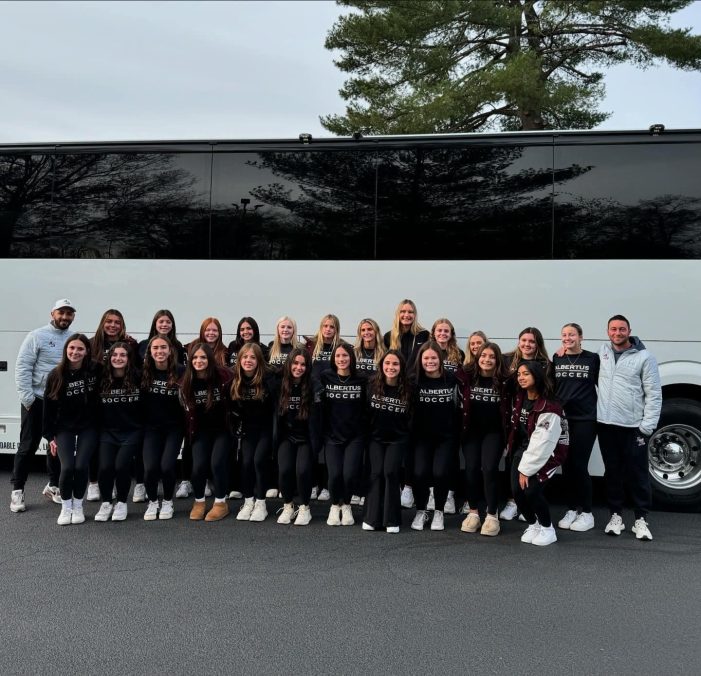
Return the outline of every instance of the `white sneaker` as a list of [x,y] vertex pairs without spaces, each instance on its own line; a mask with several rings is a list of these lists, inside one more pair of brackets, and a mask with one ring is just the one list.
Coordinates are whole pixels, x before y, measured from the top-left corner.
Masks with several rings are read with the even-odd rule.
[[98,483],[94,482],[90,482],[88,486],[86,497],[86,501],[95,502],[100,500],[100,492]]
[[443,512],[439,510],[434,510],[433,516],[430,528],[433,531],[440,531],[444,530],[444,516]]
[[327,525],[332,526],[341,526],[341,507],[337,505],[331,505],[328,518],[327,519]]
[[645,519],[641,517],[636,520],[631,530],[635,535],[638,540],[650,541],[653,539],[647,523]]
[[371,525],[365,522],[362,522],[362,530],[365,531],[375,531],[375,528]]
[[427,505],[427,511],[431,511],[435,510],[435,504],[434,491],[432,487],[431,486]]
[[137,483],[134,488],[132,500],[135,504],[136,503],[146,502],[146,490],[145,485],[141,483]]
[[532,544],[534,539],[538,534],[541,528],[540,524],[536,521],[535,523],[528,526],[524,532],[521,537],[521,541],[528,544]]
[[365,496],[361,496],[359,500],[359,506],[364,506],[365,502]]
[[578,514],[577,510],[568,510],[563,517],[558,523],[558,527],[562,529],[570,529],[571,525],[577,520]]
[[114,521],[122,521],[126,520],[128,511],[126,502],[117,502],[113,510],[111,520]]
[[210,480],[207,480],[205,488],[205,497],[211,497],[213,494],[213,488]]
[[273,499],[278,497],[278,490],[274,488],[273,488],[266,490],[266,496],[265,494],[266,499]]
[[246,498],[237,515],[235,519],[242,521],[249,521],[251,517],[254,508],[255,502],[254,498]]
[[59,488],[57,486],[53,486],[49,483],[47,483],[42,492],[45,497],[50,500],[56,504],[62,504],[60,492]]
[[265,499],[261,500],[256,498],[254,505],[249,521],[256,522],[261,522],[265,520],[268,515],[268,513]]
[[105,522],[109,520],[112,513],[113,507],[111,502],[102,502],[100,507],[94,518],[95,521],[100,522]]
[[386,527],[386,532],[389,533],[395,534],[400,532],[400,527],[398,526],[390,526]]
[[24,498],[24,492],[22,489],[18,489],[11,492],[11,502],[10,506],[11,512],[17,513],[25,511],[26,509]]
[[460,514],[463,515],[467,515],[470,511],[470,506],[468,501],[465,501],[460,510]]
[[192,486],[190,481],[181,481],[177,488],[176,492],[175,497],[179,499],[184,498],[188,498],[192,493]]
[[158,516],[159,520],[167,520],[172,518],[174,513],[174,506],[172,500],[162,500],[161,507]]
[[143,517],[145,521],[152,521],[157,519],[158,515],[159,505],[158,501],[149,501],[148,505]]
[[456,514],[456,506],[454,496],[454,491],[449,491],[445,505],[444,510],[443,510],[445,514]]
[[286,503],[283,507],[282,512],[278,518],[277,521],[278,524],[290,524],[294,516],[294,503]]
[[428,521],[428,514],[423,510],[417,510],[416,514],[411,524],[411,528],[418,531],[422,531],[426,522]]
[[309,506],[300,505],[294,524],[296,526],[305,526],[309,524],[312,518]]
[[232,490],[229,494],[229,499],[239,499],[243,498],[243,494],[241,492],[234,490]]
[[500,519],[509,521],[514,519],[518,513],[518,509],[516,504],[514,500],[509,500],[499,514]]
[[413,507],[415,502],[414,499],[413,491],[411,486],[405,485],[403,489],[402,489],[400,501],[403,508],[409,509]]
[[555,529],[552,525],[548,527],[543,527],[541,526],[538,532],[532,539],[532,544],[539,546],[547,546],[557,541],[557,537]]
[[356,495],[353,495],[350,502],[351,506],[356,505],[360,505],[360,497]]
[[318,493],[318,487],[314,486],[311,493],[310,499],[317,499]]
[[605,527],[605,533],[616,536],[620,536],[621,532],[625,530],[625,526],[621,517],[621,516],[614,512],[611,516],[609,521]]
[[71,518],[71,525],[81,524],[85,522],[85,517],[82,503],[82,499],[80,504],[76,504],[75,499],[73,503],[73,508]]
[[326,501],[330,500],[330,492],[325,488],[319,492],[317,500],[321,501]]
[[355,523],[352,511],[351,505],[345,504],[341,506],[341,516],[342,514],[341,523],[342,526],[351,526]]
[[57,525],[70,525],[72,521],[72,513],[73,511],[71,507],[63,505],[61,511],[57,520]]
[[582,512],[577,517],[574,522],[570,526],[570,531],[580,532],[584,532],[593,529],[595,525],[595,521],[592,513]]

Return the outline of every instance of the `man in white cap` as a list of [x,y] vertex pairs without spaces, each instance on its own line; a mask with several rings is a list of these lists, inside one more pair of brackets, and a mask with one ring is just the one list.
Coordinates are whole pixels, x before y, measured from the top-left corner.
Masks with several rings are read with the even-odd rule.
[[[70,300],[63,298],[56,301],[51,311],[51,320],[49,324],[32,331],[27,335],[20,348],[15,366],[15,381],[21,404],[21,421],[20,442],[14,458],[14,465],[11,481],[13,485],[10,508],[12,512],[20,512],[25,510],[24,488],[28,476],[31,459],[36,452],[42,438],[43,398],[46,381],[50,372],[61,360],[64,345],[71,334],[69,329],[75,317],[75,309]],[[58,458],[47,452],[47,468],[49,475],[49,482],[43,490],[44,495],[57,504],[61,504],[60,492],[58,488],[60,465]]]

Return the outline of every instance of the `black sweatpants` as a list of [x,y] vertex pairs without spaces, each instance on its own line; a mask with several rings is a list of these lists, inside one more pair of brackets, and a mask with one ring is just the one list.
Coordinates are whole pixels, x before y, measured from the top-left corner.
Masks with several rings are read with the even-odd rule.
[[58,483],[63,501],[73,498],[83,499],[88,484],[88,471],[90,459],[95,452],[98,444],[99,435],[96,429],[91,427],[78,432],[68,431],[57,432],[56,437],[57,449],[61,467],[60,475]]
[[143,455],[144,477],[148,499],[155,502],[158,498],[158,482],[160,478],[163,483],[163,500],[172,500],[174,492],[176,479],[175,468],[178,455],[182,444],[184,433],[181,427],[164,427],[162,428],[147,428],[144,433],[143,448]]
[[272,438],[271,431],[266,429],[255,431],[250,431],[245,434],[241,441],[242,469],[242,491],[245,498],[265,499],[266,492],[271,464],[272,446]]
[[191,480],[195,498],[204,500],[207,477],[211,474],[214,486],[214,498],[224,499],[227,494],[229,471],[229,464],[232,455],[233,441],[231,434],[226,430],[216,430],[202,429],[195,434],[192,440],[192,475]]
[[285,504],[293,501],[296,486],[298,491],[300,504],[308,506],[310,502],[314,471],[313,455],[310,443],[297,443],[285,438],[280,444],[278,450],[279,484]]
[[569,428],[569,450],[565,461],[562,466],[562,472],[565,485],[568,509],[590,513],[592,509],[592,484],[588,469],[588,465],[597,433],[597,425],[596,421],[574,420],[568,420]]
[[329,489],[332,505],[349,505],[353,495],[357,493],[361,474],[364,449],[364,439],[359,436],[343,444],[327,440],[324,445],[324,449],[328,474]]
[[480,433],[476,432],[468,435],[462,446],[465,465],[465,476],[467,488],[467,499],[471,508],[476,509],[482,502],[486,500],[488,514],[496,515],[498,508],[498,469],[504,448],[504,439],[500,431]]
[[113,486],[116,486],[117,502],[126,502],[131,485],[131,468],[135,455],[141,453],[142,430],[137,430],[119,431],[102,430],[100,436],[98,480],[102,502],[111,502]]
[[[11,480],[14,490],[24,490],[28,476],[31,459],[36,453],[42,438],[43,400],[37,398],[28,410],[21,404],[21,423],[19,444],[15,455]],[[60,461],[58,456],[54,456],[47,452],[47,459],[46,463],[50,486],[58,486],[60,470]]]
[[434,495],[435,509],[443,512],[449,488],[451,473],[455,466],[455,444],[452,437],[447,437],[430,440],[422,439],[416,440],[414,446],[414,496],[417,510],[425,510],[428,502],[430,487],[434,487]]
[[625,498],[625,489],[627,485],[632,500],[636,519],[646,517],[651,505],[651,493],[648,463],[647,438],[636,428],[629,428],[612,425],[599,424],[597,428],[600,447],[605,468],[604,475],[608,506],[611,513],[621,514]]
[[405,456],[408,440],[389,443],[371,440],[369,447],[370,471],[370,482],[368,494],[365,503],[363,521],[376,528],[401,526],[400,475],[402,460]]
[[524,489],[520,488],[518,466],[522,457],[522,453],[513,457],[511,468],[511,489],[519,511],[528,523],[532,525],[538,520],[541,526],[548,527],[552,525],[549,505],[544,495],[544,485],[535,475],[528,478],[528,486]]

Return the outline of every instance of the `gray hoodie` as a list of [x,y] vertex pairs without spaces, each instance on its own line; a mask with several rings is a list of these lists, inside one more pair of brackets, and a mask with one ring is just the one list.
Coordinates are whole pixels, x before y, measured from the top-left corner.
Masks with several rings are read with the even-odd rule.
[[46,382],[48,375],[61,359],[63,348],[68,338],[72,333],[71,329],[60,330],[50,323],[29,333],[23,341],[18,354],[15,369],[15,381],[21,404],[28,409],[36,398],[43,399]]

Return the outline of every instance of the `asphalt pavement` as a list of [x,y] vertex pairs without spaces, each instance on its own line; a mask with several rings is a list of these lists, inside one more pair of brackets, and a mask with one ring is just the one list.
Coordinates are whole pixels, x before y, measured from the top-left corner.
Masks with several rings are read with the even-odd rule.
[[[360,511],[356,510],[356,527],[327,527],[328,502],[312,504],[313,522],[307,527],[279,526],[272,515],[262,524],[238,522],[231,516],[218,523],[189,522],[190,500],[177,500],[174,520],[144,522],[145,505],[130,505],[127,522],[93,522],[98,503],[86,503],[87,522],[81,526],[56,526],[59,507],[41,497],[44,475],[32,474],[26,490],[27,512],[13,515],[9,509],[9,472],[2,471],[0,483],[7,488],[0,518],[3,547],[0,583],[0,671],[4,674],[333,674],[697,674],[701,672],[701,515],[653,511],[649,519],[653,542],[640,542],[631,534],[632,514],[625,512],[626,531],[619,538],[603,535],[607,514],[602,505],[595,508],[596,528],[586,533],[558,532],[559,541],[545,549],[520,543],[523,522],[502,522],[502,533],[495,538],[460,533],[460,516],[447,516],[444,532],[413,532],[409,527],[414,510],[404,510],[404,526],[398,535],[360,530]],[[281,506],[281,500],[272,500],[268,511]]]

